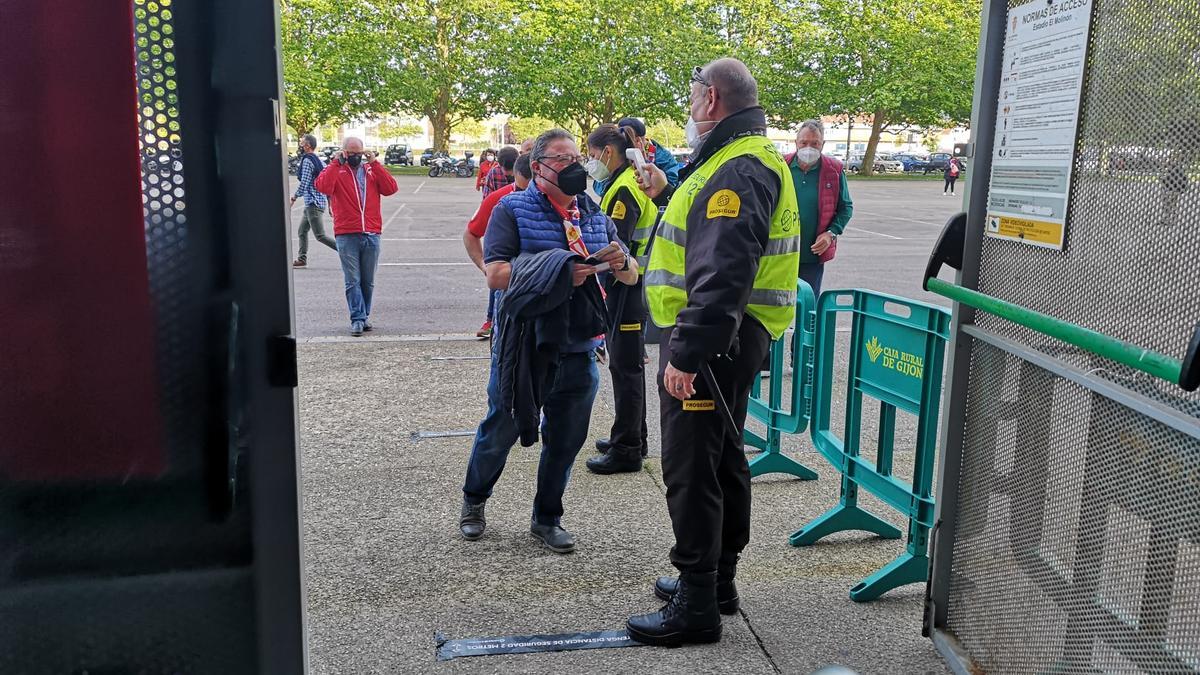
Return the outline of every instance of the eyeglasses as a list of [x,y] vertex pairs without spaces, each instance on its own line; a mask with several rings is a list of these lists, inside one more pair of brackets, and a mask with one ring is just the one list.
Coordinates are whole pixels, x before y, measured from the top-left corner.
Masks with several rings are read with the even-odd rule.
[[581,155],[570,155],[565,154],[561,155],[543,155],[535,161],[544,162],[548,160],[558,163],[560,162],[565,164],[578,163],[584,163],[587,158]]
[[691,82],[700,84],[706,87],[711,86],[710,82],[705,79],[702,75],[702,67],[698,66],[692,71]]

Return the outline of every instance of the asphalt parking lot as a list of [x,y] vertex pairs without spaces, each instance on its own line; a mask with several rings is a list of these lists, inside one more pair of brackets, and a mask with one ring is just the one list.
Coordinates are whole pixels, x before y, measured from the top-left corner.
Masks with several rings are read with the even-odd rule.
[[[483,276],[467,258],[462,245],[462,232],[481,199],[472,179],[397,176],[399,192],[382,200],[383,248],[377,277],[372,320],[378,335],[473,335],[484,318],[487,300]],[[961,197],[942,196],[941,181],[855,180],[849,184],[856,213],[840,242],[837,259],[826,268],[825,288],[867,288],[940,304],[948,303],[919,289],[926,259],[946,218],[961,208]],[[308,267],[294,271],[297,334],[301,339],[348,336],[349,323],[337,253],[311,240]],[[302,206],[299,202],[291,209],[293,258],[297,247],[296,233]]]

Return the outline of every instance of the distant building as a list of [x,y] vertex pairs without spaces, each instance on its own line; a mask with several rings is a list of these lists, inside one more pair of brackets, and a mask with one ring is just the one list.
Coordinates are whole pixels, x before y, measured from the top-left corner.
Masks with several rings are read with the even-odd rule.
[[[955,143],[969,142],[969,130],[962,128],[925,130],[892,126],[883,129],[876,151],[883,153],[901,153],[929,154],[930,150],[925,145],[925,137],[931,133],[937,140],[937,151],[951,151]],[[855,119],[851,125],[844,118],[826,117],[822,120],[825,126],[825,138],[824,153],[836,157],[844,158],[865,153],[870,139],[872,123],[869,117]],[[768,137],[783,154],[794,152],[795,127],[788,129],[768,129]]]

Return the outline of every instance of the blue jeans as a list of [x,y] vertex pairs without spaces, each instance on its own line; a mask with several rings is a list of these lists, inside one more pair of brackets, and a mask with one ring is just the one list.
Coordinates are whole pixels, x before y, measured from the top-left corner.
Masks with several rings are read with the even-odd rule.
[[488,307],[486,317],[487,321],[492,321],[495,315],[495,308],[497,297],[497,291],[488,289],[489,299]]
[[809,284],[818,299],[820,295],[824,268],[824,263],[800,263],[797,277]]
[[[542,445],[532,517],[535,522],[546,525],[558,525],[563,511],[562,498],[569,480],[574,461],[587,437],[593,403],[598,390],[599,376],[593,352],[562,354],[552,388],[546,396],[541,427]],[[465,502],[473,504],[481,503],[489,498],[504,468],[509,452],[518,439],[518,432],[511,416],[503,408],[499,388],[497,355],[494,351],[488,387],[488,410],[476,433],[463,487]]]
[[378,234],[364,233],[336,235],[337,248],[344,276],[345,290],[351,322],[365,321],[370,317],[375,274],[377,269],[380,250],[380,238]]

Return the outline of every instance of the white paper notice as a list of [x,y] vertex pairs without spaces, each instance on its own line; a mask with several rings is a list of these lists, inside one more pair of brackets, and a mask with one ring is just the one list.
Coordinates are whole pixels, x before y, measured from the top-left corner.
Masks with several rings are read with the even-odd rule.
[[1089,38],[1093,0],[1036,0],[1009,10],[998,105],[986,227],[986,235],[1062,250],[1065,239],[1065,228],[1081,93]]

